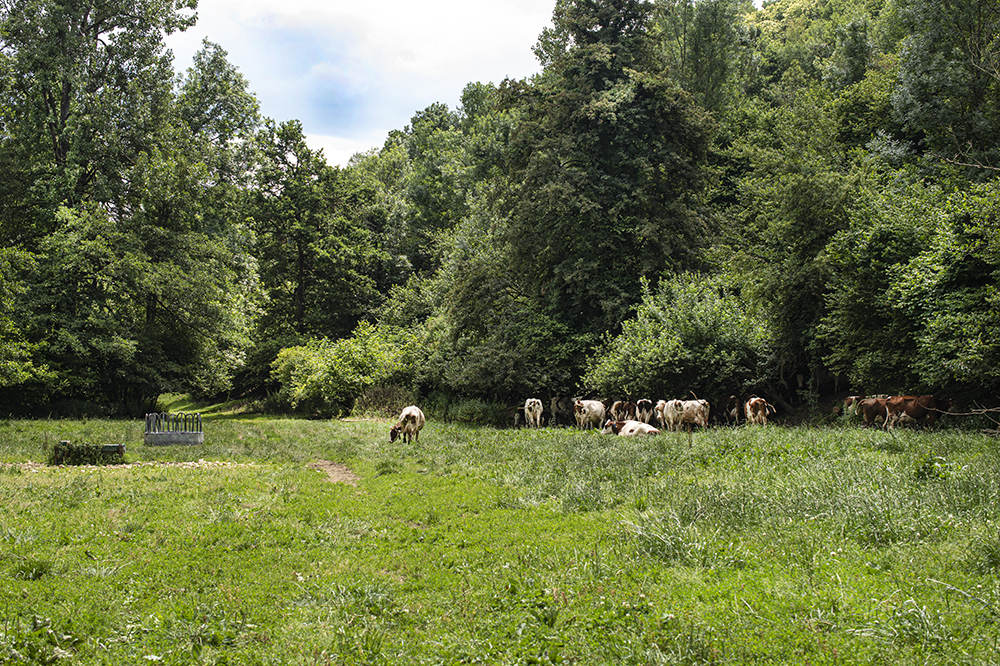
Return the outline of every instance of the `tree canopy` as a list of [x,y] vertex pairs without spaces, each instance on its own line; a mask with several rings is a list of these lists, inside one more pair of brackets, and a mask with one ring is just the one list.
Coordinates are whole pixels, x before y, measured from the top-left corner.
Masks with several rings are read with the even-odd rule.
[[176,73],[163,36],[196,24],[195,0],[83,1],[7,0],[0,3],[0,238],[0,394],[11,412],[135,413],[150,408],[164,391],[268,397],[269,406],[325,415],[347,412],[363,392],[389,384],[438,400],[467,397],[514,404],[526,396],[593,393],[656,397],[763,392],[789,407],[839,391],[935,393],[998,400],[1000,237],[997,206],[1000,174],[1000,0],[772,0],[759,10],[745,0],[554,0],[552,25],[541,30],[534,51],[543,69],[531,79],[468,83],[458,108],[432,103],[387,136],[384,144],[335,169],[308,142],[299,120],[263,118],[251,86],[221,46],[206,39],[188,71]]

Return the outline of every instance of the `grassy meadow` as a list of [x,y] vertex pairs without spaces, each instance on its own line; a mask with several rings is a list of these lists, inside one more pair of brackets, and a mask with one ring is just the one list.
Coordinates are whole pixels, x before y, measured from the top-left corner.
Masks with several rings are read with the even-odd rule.
[[[388,443],[388,421],[319,421],[210,415],[203,447],[143,447],[140,421],[3,421],[0,431],[0,664],[806,664],[988,664],[1000,662],[1000,460],[996,439],[955,430],[882,432],[849,426],[712,429],[694,434],[625,439],[566,429],[496,430],[429,421],[417,443]],[[62,439],[127,445],[126,466],[52,467],[44,465],[49,446]],[[320,460],[344,464],[358,476],[354,484],[335,482],[310,464]]]

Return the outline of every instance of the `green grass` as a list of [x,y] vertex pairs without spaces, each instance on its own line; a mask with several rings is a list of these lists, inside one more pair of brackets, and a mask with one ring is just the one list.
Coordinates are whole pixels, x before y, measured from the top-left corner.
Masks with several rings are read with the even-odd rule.
[[[101,421],[7,421],[0,429],[0,597],[0,663],[143,664],[147,663],[312,664],[534,663],[617,664],[988,664],[1000,661],[1000,462],[995,439],[957,431],[888,433],[855,429],[718,429],[696,434],[690,447],[684,434],[632,440],[559,429],[508,431],[429,422],[417,443],[388,443],[388,422],[281,420],[228,415],[207,420],[205,446],[144,448],[141,423]],[[47,446],[62,439],[127,444],[127,461],[151,463],[125,467],[43,467]],[[321,458],[345,463],[361,477],[357,486],[331,482],[307,464]]]

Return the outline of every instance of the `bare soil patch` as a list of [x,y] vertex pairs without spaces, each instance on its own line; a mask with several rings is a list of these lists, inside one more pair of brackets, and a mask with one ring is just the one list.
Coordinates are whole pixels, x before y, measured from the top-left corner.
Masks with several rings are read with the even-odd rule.
[[330,482],[337,483],[344,483],[355,487],[360,478],[345,465],[322,459],[308,465],[310,468],[319,470],[325,472]]

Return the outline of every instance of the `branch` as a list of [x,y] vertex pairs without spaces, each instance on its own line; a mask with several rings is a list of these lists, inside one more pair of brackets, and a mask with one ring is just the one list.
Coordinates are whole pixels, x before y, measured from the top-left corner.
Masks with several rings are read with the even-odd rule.
[[983,169],[1000,172],[1000,167],[987,165],[977,161],[961,161],[964,160],[971,160],[970,154],[972,147],[971,141],[965,145],[966,150],[957,154],[951,158],[945,157],[936,153],[929,153],[933,156],[947,163],[959,166]]

